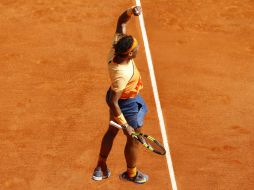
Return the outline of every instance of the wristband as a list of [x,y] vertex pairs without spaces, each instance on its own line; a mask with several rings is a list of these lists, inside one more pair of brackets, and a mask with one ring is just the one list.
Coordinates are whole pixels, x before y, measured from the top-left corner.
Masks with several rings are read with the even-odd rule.
[[114,118],[118,124],[123,125],[127,123],[127,122],[123,114],[121,113],[119,116],[115,117]]

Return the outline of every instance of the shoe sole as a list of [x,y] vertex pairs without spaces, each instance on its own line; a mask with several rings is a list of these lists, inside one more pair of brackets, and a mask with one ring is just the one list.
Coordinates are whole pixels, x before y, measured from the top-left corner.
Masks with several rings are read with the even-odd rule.
[[106,179],[110,177],[110,172],[108,176],[96,177],[98,176],[92,176],[92,179],[96,181],[100,181],[104,179]]
[[138,184],[143,184],[147,182],[148,181],[148,177],[147,176],[146,180],[142,181],[133,181],[122,177],[122,175],[119,176],[120,180],[131,182]]
[[100,177],[92,176],[92,179],[96,181],[99,181],[103,179],[104,178]]

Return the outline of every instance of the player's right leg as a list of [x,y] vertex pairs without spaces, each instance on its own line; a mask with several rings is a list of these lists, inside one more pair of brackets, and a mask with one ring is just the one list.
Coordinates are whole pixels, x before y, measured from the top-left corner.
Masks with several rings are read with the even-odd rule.
[[[110,172],[107,166],[106,162],[109,154],[112,148],[113,144],[113,142],[119,130],[119,129],[109,125],[109,127],[103,137],[101,144],[100,152],[96,168],[95,169],[92,178],[93,179],[98,181],[109,177],[110,176]],[[113,119],[111,115],[110,119]]]

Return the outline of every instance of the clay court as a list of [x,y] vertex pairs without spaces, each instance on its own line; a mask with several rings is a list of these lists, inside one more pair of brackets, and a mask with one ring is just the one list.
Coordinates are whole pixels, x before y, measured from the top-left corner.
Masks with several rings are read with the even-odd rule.
[[[125,140],[124,134],[119,133],[108,161],[112,174],[109,179],[97,182],[90,179],[97,161],[101,139],[108,125],[108,108],[105,102],[105,93],[109,86],[109,80],[106,59],[115,30],[117,18],[126,9],[133,5],[133,1],[113,0],[101,1],[75,0],[71,1],[63,0],[52,1],[48,0],[0,0],[0,151],[0,190],[168,190],[172,189],[166,158],[149,152],[141,147],[138,167],[150,176],[150,180],[145,185],[137,185],[119,180],[118,175],[126,169],[123,151]],[[141,0],[154,67],[165,122],[178,190],[252,190],[254,186],[254,59],[254,0],[209,0],[205,1],[157,0]],[[145,121],[144,131],[162,141],[161,133],[138,19],[133,17],[127,26],[128,33],[134,35],[141,45],[136,62],[143,78],[144,88],[141,92],[149,108]]]

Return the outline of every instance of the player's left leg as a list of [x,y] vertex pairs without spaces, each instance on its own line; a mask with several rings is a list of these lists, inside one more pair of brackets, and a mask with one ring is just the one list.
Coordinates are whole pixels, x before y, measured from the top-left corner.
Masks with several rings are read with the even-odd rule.
[[[127,140],[124,153],[125,153],[125,157],[127,165],[127,171],[126,171],[120,175],[120,177],[121,179],[130,181],[135,183],[142,184],[148,181],[148,176],[145,174],[144,174],[138,170],[137,169],[136,164],[138,156],[138,154],[139,142],[130,136],[127,136]],[[141,132],[141,130],[142,129],[138,128],[134,130],[137,132]]]

